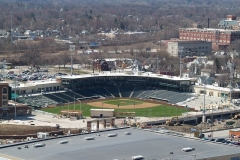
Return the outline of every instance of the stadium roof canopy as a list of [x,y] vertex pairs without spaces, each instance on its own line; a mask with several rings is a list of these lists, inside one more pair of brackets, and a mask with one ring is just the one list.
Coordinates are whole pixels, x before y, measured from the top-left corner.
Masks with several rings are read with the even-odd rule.
[[133,74],[121,73],[102,72],[98,73],[87,74],[79,75],[72,75],[62,76],[61,79],[79,79],[83,78],[98,77],[109,77],[114,76],[131,77],[138,77],[155,78],[171,80],[181,81],[185,81],[194,80],[191,78],[186,78],[174,76],[165,75],[159,74],[155,74],[150,72],[140,73],[140,71],[137,75],[137,73]]

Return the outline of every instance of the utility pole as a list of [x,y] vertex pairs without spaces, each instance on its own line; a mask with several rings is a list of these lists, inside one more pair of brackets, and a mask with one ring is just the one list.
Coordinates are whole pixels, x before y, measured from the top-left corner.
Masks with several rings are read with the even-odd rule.
[[233,65],[231,61],[230,62],[230,106],[232,102],[232,85],[233,71]]
[[16,106],[16,99],[17,93],[16,95],[17,85],[17,81],[15,77],[15,104],[14,102],[15,110],[15,120],[17,116],[17,112],[16,109],[17,111]]
[[205,124],[206,120],[205,110],[206,111],[205,105],[205,101],[206,89],[206,85],[204,81],[204,100],[203,105],[204,109],[203,107],[203,112],[202,123]]
[[10,12],[11,18],[11,44],[12,42],[12,11]]

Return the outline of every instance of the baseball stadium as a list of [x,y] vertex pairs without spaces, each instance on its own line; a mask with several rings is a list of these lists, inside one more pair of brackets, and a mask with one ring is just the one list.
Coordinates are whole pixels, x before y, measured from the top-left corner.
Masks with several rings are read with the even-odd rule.
[[[23,96],[17,99],[18,102],[27,104],[35,108],[44,108],[45,111],[56,113],[60,113],[62,109],[76,109],[82,111],[83,116],[90,116],[90,109],[98,108],[115,109],[115,116],[128,116],[128,113],[135,112],[134,116],[153,117],[174,116],[179,115],[189,110],[184,106],[175,105],[178,103],[185,101],[194,96],[191,86],[194,85],[195,81],[187,78],[182,78],[170,76],[153,74],[151,73],[132,74],[120,73],[105,73],[96,73],[85,75],[81,75],[63,76],[58,82],[60,85],[59,90],[53,92],[53,87],[42,87],[43,91],[41,95]],[[45,109],[45,106],[63,106],[61,107],[49,107]],[[42,88],[36,89],[38,92]],[[99,115],[99,117],[104,116],[105,115]]]
[[[180,105],[184,102],[195,100],[193,105],[196,106],[198,101],[202,101],[202,99],[195,99],[194,87],[196,80],[188,78],[184,78],[148,73],[117,73],[103,72],[84,75],[74,75],[58,77],[56,81],[29,82],[23,86],[11,89],[20,95],[16,100],[33,108],[60,115],[65,117],[63,119],[56,117],[51,117],[51,121],[45,119],[46,115],[41,115],[41,119],[33,123],[47,123],[52,124],[57,121],[65,122],[62,125],[75,123],[70,120],[73,115],[84,119],[74,122],[79,125],[81,123],[87,127],[83,132],[75,134],[66,134],[56,137],[54,133],[50,139],[40,139],[18,143],[8,144],[0,146],[2,151],[0,156],[9,159],[96,159],[127,159],[144,156],[145,159],[193,159],[227,159],[234,158],[239,156],[239,150],[235,145],[231,146],[215,143],[206,143],[200,139],[188,137],[175,131],[161,133],[160,130],[153,131],[141,129],[141,127],[126,128],[116,127],[115,122],[118,118],[127,117],[148,117],[165,117],[162,119],[165,123],[164,127],[173,122],[174,127],[183,127],[175,124],[174,117],[180,122],[181,115],[194,109],[185,105]],[[187,116],[187,120],[202,118],[202,114]],[[211,115],[206,113],[207,117],[215,117],[219,116],[220,112],[215,112]],[[182,150],[190,148],[192,150],[188,153]],[[105,130],[98,129],[101,124]],[[33,124],[31,117],[28,121]],[[227,115],[231,111],[224,111]],[[202,122],[196,119],[195,123]],[[206,97],[206,101],[212,97]],[[66,115],[70,115],[69,120]],[[92,117],[93,119],[87,118],[85,117]],[[109,124],[110,128],[105,126]],[[215,101],[217,97],[213,97]],[[39,154],[43,152],[47,154]],[[8,110],[3,111],[8,113]],[[189,147],[194,147],[194,150]]]

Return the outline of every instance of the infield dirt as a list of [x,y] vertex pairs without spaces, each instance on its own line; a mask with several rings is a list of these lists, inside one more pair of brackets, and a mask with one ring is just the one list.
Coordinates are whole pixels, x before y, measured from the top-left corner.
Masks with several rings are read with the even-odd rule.
[[99,102],[91,102],[86,104],[96,107],[103,108],[104,108],[121,109],[130,109],[145,108],[149,108],[161,105],[162,104],[158,104],[146,102],[142,102],[142,104],[130,105],[125,106],[121,106],[121,104],[118,108],[118,105],[108,104],[104,103],[103,101]]

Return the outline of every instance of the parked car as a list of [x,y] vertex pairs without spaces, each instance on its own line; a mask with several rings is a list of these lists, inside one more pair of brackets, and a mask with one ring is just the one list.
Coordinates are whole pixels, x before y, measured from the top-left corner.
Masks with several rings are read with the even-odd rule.
[[240,146],[240,142],[233,142],[234,145],[236,145]]
[[196,149],[192,147],[185,147],[187,148],[182,148],[182,151],[187,152],[194,151]]
[[209,141],[215,141],[215,139],[214,138],[210,138]]
[[205,134],[200,133],[198,137],[198,138],[202,138],[201,139],[205,137]]
[[220,142],[225,141],[225,138],[218,138],[214,141],[216,142]]

